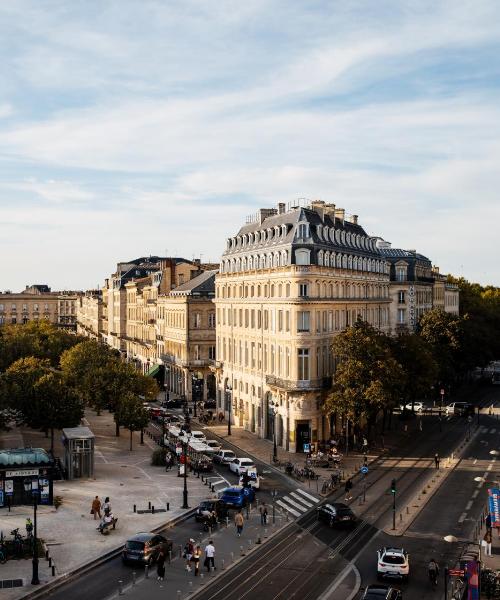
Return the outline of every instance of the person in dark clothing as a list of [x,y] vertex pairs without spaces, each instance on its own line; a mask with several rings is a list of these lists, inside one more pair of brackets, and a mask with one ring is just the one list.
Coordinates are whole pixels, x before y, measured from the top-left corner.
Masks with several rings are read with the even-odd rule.
[[158,556],[157,557],[157,579],[158,581],[162,581],[164,580],[165,572],[165,560],[166,558],[165,549],[162,547],[159,552]]
[[352,499],[351,491],[353,486],[353,484],[351,478],[348,478],[345,483],[345,501]]
[[439,455],[436,451],[434,458],[435,464],[435,468],[438,469],[439,469],[440,464],[440,460]]

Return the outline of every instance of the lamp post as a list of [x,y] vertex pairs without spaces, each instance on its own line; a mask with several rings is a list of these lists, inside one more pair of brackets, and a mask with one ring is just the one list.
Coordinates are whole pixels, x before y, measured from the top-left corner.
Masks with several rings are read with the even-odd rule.
[[442,429],[442,415],[443,401],[445,392],[444,388],[441,388],[440,391],[440,397],[439,416],[439,430],[441,433]]
[[33,499],[33,508],[34,512],[33,527],[33,547],[32,570],[32,577],[31,584],[36,585],[40,584],[39,575],[38,543],[37,540],[37,509],[39,488],[38,487],[38,480],[25,480],[24,485],[26,493],[27,492],[31,491]]
[[189,509],[188,500],[187,477],[188,459],[187,455],[187,451],[188,443],[190,438],[190,434],[186,434],[188,440],[183,442],[183,448],[184,468],[183,477],[184,481],[183,494],[183,502],[182,509]]
[[273,463],[277,463],[277,450],[276,429],[276,422],[277,408],[277,404],[273,403],[270,404],[271,408],[273,420]]
[[227,384],[226,391],[229,404],[228,409],[228,422],[227,435],[231,437],[231,423],[232,401],[232,389],[231,385]]

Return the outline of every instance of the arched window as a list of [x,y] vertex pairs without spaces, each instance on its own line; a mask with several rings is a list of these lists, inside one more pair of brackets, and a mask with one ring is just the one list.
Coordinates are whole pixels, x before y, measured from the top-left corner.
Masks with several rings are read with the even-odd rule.
[[289,297],[290,295],[290,285],[288,282],[286,285],[286,297]]
[[330,254],[329,252],[325,252],[324,263],[325,266],[329,267],[330,265]]
[[321,297],[326,297],[327,295],[327,288],[326,283],[323,283],[322,288],[322,292]]
[[281,262],[282,266],[286,266],[288,263],[288,251],[282,251],[282,258]]
[[238,272],[241,271],[241,260],[239,257],[236,262],[236,269]]
[[280,266],[280,262],[279,253],[277,252],[275,253],[274,254],[274,267],[278,267]]
[[260,268],[263,269],[266,267],[266,257],[265,255],[261,255],[260,260]]
[[336,264],[337,268],[341,268],[342,264],[342,256],[341,254],[337,254],[336,260]]
[[242,270],[245,271],[247,270],[247,257],[243,257],[242,262]]
[[248,266],[249,270],[252,270],[253,268],[253,262],[254,264],[253,258],[251,255],[248,259]]
[[349,256],[348,261],[348,268],[352,270],[353,266],[353,261],[352,256]]
[[321,241],[323,240],[323,236],[322,231],[323,228],[321,224],[320,224],[316,226],[316,231],[318,236]]
[[332,227],[329,231],[330,240],[331,240],[334,244],[336,240],[338,241],[336,230]]
[[355,257],[354,256],[353,265],[354,270],[358,270],[358,259],[359,258]]
[[331,282],[329,285],[329,297],[332,298],[333,296],[333,285]]
[[299,249],[295,251],[295,261],[297,265],[309,265],[310,263],[310,250],[306,249]]
[[342,257],[342,266],[343,268],[347,268],[348,260],[347,262],[347,257],[348,256],[344,255]]
[[[320,250],[318,253],[317,257],[318,265],[323,266],[324,262],[324,254],[323,250]],[[320,225],[319,227],[321,227]]]

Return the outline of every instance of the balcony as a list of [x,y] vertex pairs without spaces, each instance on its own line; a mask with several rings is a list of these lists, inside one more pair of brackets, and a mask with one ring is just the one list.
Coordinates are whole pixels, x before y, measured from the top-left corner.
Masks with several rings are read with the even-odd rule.
[[209,359],[191,359],[189,362],[189,367],[202,367],[209,366]]
[[160,358],[166,364],[179,365],[177,366],[185,367],[187,366],[185,362],[180,358],[170,354],[162,354]]
[[208,359],[208,364],[212,367],[216,369],[221,369],[223,365],[222,361],[220,361],[213,359]]
[[326,377],[312,380],[296,381],[286,380],[270,375],[266,375],[266,384],[273,387],[283,390],[292,391],[308,391],[329,389],[331,387],[332,379],[331,377]]

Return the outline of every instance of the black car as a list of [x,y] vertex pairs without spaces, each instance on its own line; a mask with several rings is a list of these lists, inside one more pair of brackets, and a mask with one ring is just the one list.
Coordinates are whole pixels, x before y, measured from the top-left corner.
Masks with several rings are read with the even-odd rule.
[[317,508],[317,513],[318,519],[325,522],[330,526],[341,525],[354,525],[356,521],[356,517],[350,508],[346,505],[342,503],[334,503],[330,504],[325,504]]
[[218,519],[225,519],[228,514],[227,506],[219,500],[216,499],[212,500],[205,500],[201,502],[196,510],[195,515],[195,520],[198,522],[203,522],[205,518],[204,513],[215,511]]
[[184,400],[178,398],[176,399],[170,399],[167,401],[162,401],[161,404],[162,407],[167,409],[176,408],[182,408],[185,404]]
[[363,596],[361,600],[403,600],[402,592],[398,589],[386,585],[380,584],[374,584],[367,587]]
[[122,551],[122,559],[123,563],[138,563],[142,565],[150,565],[155,562],[162,546],[164,547],[165,551],[172,551],[173,547],[173,542],[161,535],[148,532],[141,532],[128,539]]
[[207,409],[215,409],[216,407],[216,401],[211,399],[209,399],[204,402],[204,408]]

